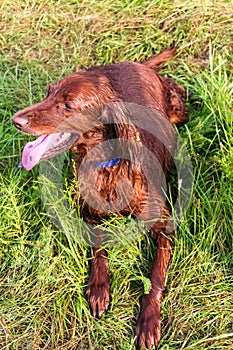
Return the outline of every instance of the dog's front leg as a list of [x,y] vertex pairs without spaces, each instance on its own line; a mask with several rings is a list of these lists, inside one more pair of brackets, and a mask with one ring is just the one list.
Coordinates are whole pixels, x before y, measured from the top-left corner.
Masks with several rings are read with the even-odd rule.
[[151,289],[150,293],[143,296],[142,305],[142,309],[138,321],[136,329],[136,340],[135,344],[139,349],[143,346],[149,349],[154,346],[157,346],[160,339],[160,307],[163,289],[164,289],[165,279],[168,266],[171,256],[172,242],[162,233],[158,233],[158,249],[156,258],[153,267],[151,275]]
[[88,300],[93,316],[100,318],[103,313],[108,309],[110,296],[109,298],[110,282],[108,266],[107,253],[104,249],[95,247],[93,250],[93,257],[91,263],[91,270],[88,285],[87,292]]

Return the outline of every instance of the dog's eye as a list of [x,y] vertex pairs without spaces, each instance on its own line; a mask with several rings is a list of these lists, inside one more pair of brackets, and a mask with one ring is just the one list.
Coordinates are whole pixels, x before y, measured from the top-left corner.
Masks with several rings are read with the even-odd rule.
[[70,102],[66,102],[65,101],[64,106],[67,110],[72,110],[73,108],[72,104]]

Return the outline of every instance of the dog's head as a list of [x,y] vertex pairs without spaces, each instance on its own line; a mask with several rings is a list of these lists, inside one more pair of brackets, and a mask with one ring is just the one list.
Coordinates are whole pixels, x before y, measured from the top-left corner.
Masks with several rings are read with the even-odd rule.
[[107,78],[103,75],[89,72],[82,71],[62,79],[54,84],[50,85],[46,98],[42,101],[26,108],[15,114],[12,119],[14,124],[21,132],[32,135],[41,135],[38,139],[26,145],[23,152],[23,165],[28,171],[42,159],[50,158],[66,149],[70,148],[79,137],[89,131],[101,126],[100,116],[104,105],[110,102],[119,100],[115,95]]
[[[80,112],[88,112],[93,111],[93,108],[114,101],[118,100],[112,89],[108,80],[104,75],[81,72],[64,78],[50,85],[46,98],[42,101],[26,108],[16,113],[13,117],[13,124],[22,132],[33,135],[38,135],[51,134],[57,131],[63,123]],[[83,119],[80,124],[80,128],[85,128]],[[78,123],[76,127],[78,131]],[[93,117],[93,112],[91,114]]]

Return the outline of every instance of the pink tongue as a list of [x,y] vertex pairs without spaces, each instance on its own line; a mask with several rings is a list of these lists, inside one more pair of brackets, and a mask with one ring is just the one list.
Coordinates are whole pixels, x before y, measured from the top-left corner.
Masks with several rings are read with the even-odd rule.
[[24,167],[28,170],[31,170],[39,161],[43,154],[46,150],[46,146],[47,144],[46,139],[48,139],[49,135],[42,135],[42,136],[38,138],[34,141],[26,144],[23,150],[22,159],[22,163]]
[[25,170],[30,170],[40,161],[42,157],[46,152],[62,143],[65,139],[69,138],[71,134],[69,133],[58,133],[54,134],[48,135],[43,135],[38,138],[34,141],[26,144],[23,150],[22,157],[22,161],[23,167],[27,169]]

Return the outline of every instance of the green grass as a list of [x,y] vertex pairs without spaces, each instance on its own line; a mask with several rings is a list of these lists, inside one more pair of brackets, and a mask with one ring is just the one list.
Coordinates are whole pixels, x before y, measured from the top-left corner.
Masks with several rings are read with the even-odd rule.
[[[115,1],[29,0],[3,0],[0,4],[0,150],[0,218],[0,348],[8,350],[40,349],[73,350],[134,349],[134,330],[142,292],[148,288],[148,274],[156,249],[155,244],[132,221],[113,218],[109,224],[113,234],[118,226],[128,235],[135,233],[136,239],[132,242],[122,237],[122,245],[109,248],[109,265],[111,273],[111,292],[112,298],[109,310],[99,321],[91,317],[85,296],[90,258],[87,248],[80,238],[81,223],[78,217],[75,222],[73,214],[67,218],[68,225],[60,231],[53,225],[43,204],[37,167],[29,172],[18,169],[22,149],[29,137],[16,132],[11,123],[11,116],[18,110],[42,98],[45,94],[49,83],[82,67],[124,60],[143,60],[153,53],[175,43],[178,47],[177,56],[166,65],[162,73],[171,76],[186,88],[194,96],[187,99],[190,122],[179,131],[190,153],[194,170],[193,194],[187,212],[176,233],[173,259],[168,272],[162,308],[162,339],[158,349],[169,350],[232,349],[233,339],[233,298],[233,248],[232,225],[233,189],[233,136],[232,99],[233,85],[232,16],[233,6],[230,1],[159,1],[119,0]],[[67,188],[66,197],[72,209],[71,192]],[[199,99],[200,110],[191,100]],[[73,229],[73,237],[68,233]]]

